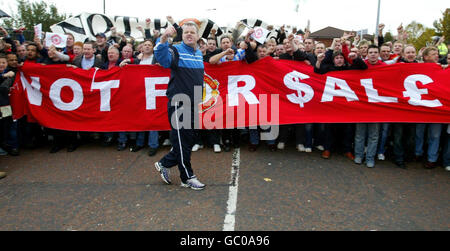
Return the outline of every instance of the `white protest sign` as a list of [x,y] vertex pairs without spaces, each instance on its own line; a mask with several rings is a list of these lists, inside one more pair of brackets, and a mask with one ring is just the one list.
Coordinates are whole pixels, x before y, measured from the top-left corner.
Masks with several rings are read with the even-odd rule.
[[269,33],[270,32],[266,29],[261,27],[255,27],[254,30],[254,32],[251,37],[255,39],[258,43],[263,44],[264,44],[267,37]]
[[69,36],[60,34],[54,33],[46,33],[45,45],[48,47],[52,46],[53,45],[57,48],[66,48],[67,38]]
[[39,24],[35,26],[34,27],[35,36],[36,36],[40,39],[42,39],[42,24]]

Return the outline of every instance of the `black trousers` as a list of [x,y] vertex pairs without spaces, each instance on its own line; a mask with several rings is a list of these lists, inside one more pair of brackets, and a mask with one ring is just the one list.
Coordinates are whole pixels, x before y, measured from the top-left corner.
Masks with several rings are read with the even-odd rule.
[[[180,177],[182,182],[186,183],[187,180],[195,177],[192,169],[191,162],[191,157],[192,147],[194,146],[196,137],[195,136],[194,124],[191,118],[191,128],[180,128],[182,122],[183,116],[180,117],[181,113],[180,109],[182,105],[171,106],[171,101],[169,101],[168,110],[169,122],[171,122],[170,140],[172,145],[172,148],[170,152],[159,161],[163,166],[167,168],[171,168],[177,165],[180,172]],[[177,117],[175,124],[171,123],[173,115]],[[193,111],[191,111],[191,116],[193,119]]]

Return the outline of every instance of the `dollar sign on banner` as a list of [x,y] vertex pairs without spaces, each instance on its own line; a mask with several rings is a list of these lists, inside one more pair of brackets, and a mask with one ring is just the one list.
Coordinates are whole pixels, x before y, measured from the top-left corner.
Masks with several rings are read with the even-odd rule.
[[298,104],[299,104],[301,108],[304,108],[304,105],[312,100],[314,96],[314,91],[311,86],[310,86],[299,81],[310,78],[306,75],[296,71],[293,71],[285,76],[284,79],[284,83],[288,88],[292,90],[296,90],[298,92],[295,94],[291,94],[287,95],[288,100],[293,103]]

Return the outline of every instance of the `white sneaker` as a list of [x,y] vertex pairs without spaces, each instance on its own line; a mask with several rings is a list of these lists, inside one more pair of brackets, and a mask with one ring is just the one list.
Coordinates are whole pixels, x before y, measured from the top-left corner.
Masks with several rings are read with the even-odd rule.
[[297,147],[297,150],[300,152],[305,152],[306,150],[303,144],[299,144]]
[[305,148],[305,152],[308,153],[312,153],[312,148]]
[[185,183],[181,182],[181,187],[187,188],[191,188],[191,189],[199,191],[199,190],[203,190],[206,186],[206,185],[201,183],[196,177],[193,178],[186,181],[188,182]]
[[378,154],[378,160],[383,161],[385,160],[385,155],[383,154]]
[[203,148],[204,147],[198,144],[195,144],[192,149],[192,152],[197,152],[199,150]]
[[220,145],[216,144],[214,146],[214,152],[216,153],[220,153],[222,151]]
[[324,151],[325,150],[323,146],[321,145],[315,147],[320,151]]
[[171,143],[169,139],[165,139],[162,145],[163,146],[171,146]]
[[279,142],[277,146],[278,150],[284,150],[285,148],[285,143],[281,142],[280,143]]
[[448,166],[444,169],[447,171],[450,171],[450,166]]

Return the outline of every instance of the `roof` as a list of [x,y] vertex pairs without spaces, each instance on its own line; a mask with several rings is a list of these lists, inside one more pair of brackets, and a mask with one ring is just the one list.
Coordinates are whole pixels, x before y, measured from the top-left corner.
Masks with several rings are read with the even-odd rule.
[[314,32],[310,34],[310,37],[315,38],[333,38],[342,37],[345,31],[340,29],[329,26],[325,28],[318,31]]
[[[343,36],[344,32],[349,32],[351,31],[347,31],[333,27],[329,26],[327,27],[317,31],[310,34],[310,37],[316,39],[328,39],[339,38]],[[366,34],[362,36],[364,37],[363,38],[367,40],[371,40],[375,37],[372,35]]]

